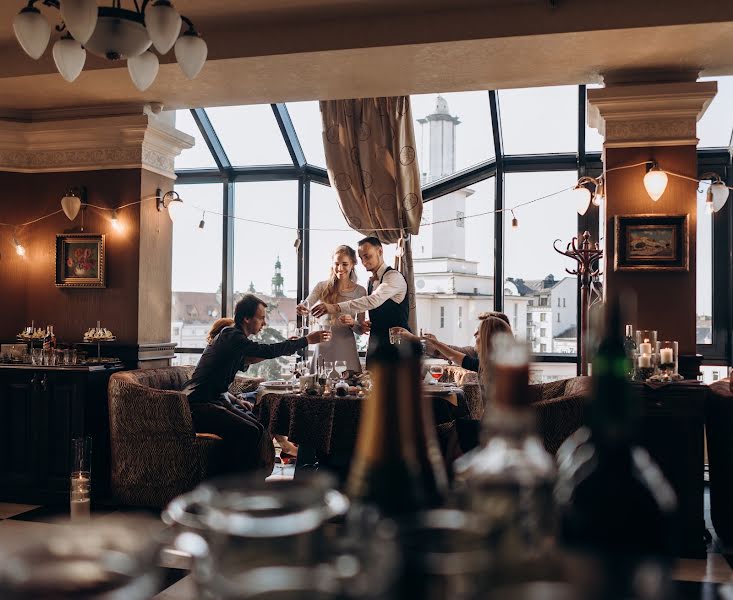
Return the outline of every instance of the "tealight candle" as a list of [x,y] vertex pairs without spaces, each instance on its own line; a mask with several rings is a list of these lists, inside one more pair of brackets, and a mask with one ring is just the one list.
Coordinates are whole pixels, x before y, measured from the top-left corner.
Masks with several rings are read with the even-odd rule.
[[[651,355],[648,353],[644,353],[639,356],[638,360],[638,364],[639,368],[647,368],[651,367]],[[645,344],[648,345],[650,344]]]

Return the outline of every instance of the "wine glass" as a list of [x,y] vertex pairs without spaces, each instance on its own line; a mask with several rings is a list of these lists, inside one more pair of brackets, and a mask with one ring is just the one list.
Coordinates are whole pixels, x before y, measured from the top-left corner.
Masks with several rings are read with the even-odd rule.
[[343,379],[343,375],[344,373],[347,369],[346,361],[342,361],[340,360],[334,362],[334,367],[338,374],[339,374],[339,378]]
[[434,384],[437,384],[444,372],[443,366],[438,364],[430,365],[429,371],[434,380]]

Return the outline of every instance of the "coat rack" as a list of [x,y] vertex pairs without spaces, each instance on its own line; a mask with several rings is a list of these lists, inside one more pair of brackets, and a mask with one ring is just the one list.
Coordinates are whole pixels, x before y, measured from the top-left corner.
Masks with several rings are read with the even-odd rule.
[[581,311],[580,338],[581,375],[588,375],[587,351],[588,319],[590,305],[591,289],[594,279],[600,275],[599,268],[593,266],[603,257],[603,250],[599,248],[598,243],[591,244],[589,231],[585,231],[582,236],[582,242],[578,248],[578,238],[574,237],[570,243],[568,243],[565,251],[558,249],[556,243],[562,241],[557,239],[552,243],[556,252],[577,261],[578,266],[575,270],[565,269],[568,274],[579,276],[581,292]]

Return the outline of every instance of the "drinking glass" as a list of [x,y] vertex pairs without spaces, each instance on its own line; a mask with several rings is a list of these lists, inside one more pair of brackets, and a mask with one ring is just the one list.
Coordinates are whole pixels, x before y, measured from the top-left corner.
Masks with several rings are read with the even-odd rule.
[[90,519],[91,461],[92,438],[87,436],[72,439],[72,466],[70,480],[70,516],[72,521],[85,520]]
[[437,364],[430,366],[429,371],[434,380],[435,385],[441,378],[444,372],[444,369],[442,365]]
[[334,362],[332,361],[324,361],[324,370],[328,379],[329,379],[333,378],[331,376],[334,370]]
[[41,366],[43,361],[43,352],[42,348],[32,348],[31,354],[32,364],[37,366]]
[[393,327],[389,328],[389,340],[390,344],[400,344],[401,342],[401,337],[397,330],[400,329],[396,327]]
[[343,379],[343,375],[344,373],[347,369],[346,361],[335,361],[334,363],[334,367],[338,374],[339,374],[339,378]]

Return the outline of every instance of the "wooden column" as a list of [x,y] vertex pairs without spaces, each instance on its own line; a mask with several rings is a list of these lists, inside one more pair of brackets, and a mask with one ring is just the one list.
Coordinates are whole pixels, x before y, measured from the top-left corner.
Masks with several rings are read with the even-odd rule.
[[[605,135],[604,152],[604,166],[606,173],[606,198],[601,209],[601,229],[604,233],[604,282],[606,299],[630,289],[637,294],[637,312],[634,324],[637,328],[658,330],[661,340],[679,340],[681,354],[694,354],[696,350],[696,230],[697,223],[696,183],[670,175],[666,191],[657,202],[652,201],[643,185],[646,166],[612,170],[654,159],[661,169],[697,179],[696,143],[696,124],[717,91],[717,82],[685,82],[614,85],[588,91],[589,123]],[[687,215],[689,242],[688,271],[615,271],[615,217],[620,215]]]

